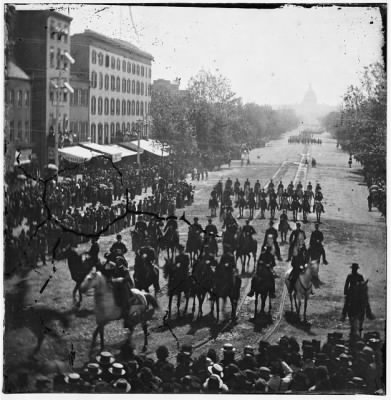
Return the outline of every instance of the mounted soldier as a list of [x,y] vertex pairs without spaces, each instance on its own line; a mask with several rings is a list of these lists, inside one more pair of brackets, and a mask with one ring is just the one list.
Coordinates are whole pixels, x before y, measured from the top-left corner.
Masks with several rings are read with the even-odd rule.
[[309,254],[306,248],[304,240],[303,231],[297,230],[298,232],[296,242],[293,247],[292,252],[292,263],[291,261],[292,270],[290,274],[288,279],[290,283],[289,292],[293,292],[292,291],[299,276],[305,266],[309,261]]
[[[151,245],[151,241],[148,236],[145,241],[145,245],[139,248],[138,252],[136,253],[134,269],[134,277],[135,281],[136,281],[141,281],[140,276],[145,277],[146,272],[151,276],[153,276],[155,272],[154,262],[156,258],[155,251]],[[154,287],[156,292],[160,291],[159,283],[157,278],[157,281],[153,282]],[[136,282],[136,286],[137,286],[137,282]]]
[[120,250],[121,254],[122,255],[123,255],[127,253],[127,249],[125,245],[122,241],[122,237],[119,233],[116,237],[117,241],[112,245],[110,249],[110,253],[116,253],[117,250]]
[[136,222],[134,231],[138,234],[139,234],[142,239],[147,235],[147,225],[145,221],[143,220],[143,216],[141,215],[139,215]]
[[213,224],[211,218],[208,218],[208,224],[205,228],[204,242],[205,246],[208,246],[210,252],[217,255],[218,251],[217,241],[216,238],[218,235],[218,231],[216,225]]
[[[273,243],[275,247],[275,256],[276,254],[278,260],[281,261],[282,261],[280,250],[277,239],[278,239],[278,231],[274,228],[273,223],[273,221],[270,221],[269,224],[269,228],[266,230],[264,240],[262,247],[264,247],[267,243],[268,236],[271,235],[273,239]],[[285,214],[280,214],[283,215]],[[280,219],[281,221],[281,216]]]
[[328,265],[328,263],[326,259],[325,250],[323,244],[324,237],[322,232],[319,229],[319,224],[315,222],[315,229],[316,230],[311,233],[310,242],[310,247],[320,247],[321,249],[321,254],[323,258],[323,264]]
[[99,255],[100,248],[98,243],[99,237],[93,237],[91,240],[91,247],[88,251],[83,254],[88,254],[88,262],[91,267],[91,268],[95,266],[95,267],[99,268],[100,264]]
[[297,243],[299,235],[302,234],[302,235],[305,241],[306,237],[305,232],[301,229],[301,225],[300,223],[296,223],[296,229],[292,231],[292,232],[289,239],[290,246],[289,249],[287,262],[291,261],[292,256],[293,248]]
[[233,285],[240,272],[237,270],[235,258],[230,247],[227,245],[222,256],[219,263],[216,268],[216,280],[222,279],[224,280],[228,277],[233,277]]

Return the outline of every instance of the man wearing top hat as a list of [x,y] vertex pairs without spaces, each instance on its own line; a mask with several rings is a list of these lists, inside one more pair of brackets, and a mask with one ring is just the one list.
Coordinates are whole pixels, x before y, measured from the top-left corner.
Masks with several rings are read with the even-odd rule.
[[208,217],[208,226],[207,224],[205,228],[204,243],[206,245],[208,245],[209,249],[212,253],[217,255],[218,251],[218,248],[216,238],[218,235],[218,231],[216,226],[212,222],[212,218]]
[[[344,305],[342,313],[341,321],[345,321],[350,300],[351,289],[361,282],[364,282],[364,277],[357,272],[359,268],[358,263],[352,263],[351,267],[352,271],[347,277],[345,282],[344,291],[345,300],[344,301]],[[374,319],[374,315],[373,315],[368,301],[366,312],[369,319]]]

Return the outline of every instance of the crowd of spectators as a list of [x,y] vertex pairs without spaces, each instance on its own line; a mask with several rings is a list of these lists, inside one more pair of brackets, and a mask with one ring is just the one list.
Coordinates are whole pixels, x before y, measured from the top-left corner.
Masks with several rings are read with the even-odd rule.
[[316,144],[320,145],[322,144],[322,140],[318,138],[319,139],[314,138],[307,134],[298,134],[300,135],[290,136],[288,139],[288,143],[303,144]]
[[384,348],[378,332],[366,332],[364,337],[353,342],[345,340],[340,332],[328,333],[327,342],[322,345],[318,340],[303,340],[301,346],[294,337],[283,337],[275,344],[260,340],[257,350],[248,345],[240,352],[227,342],[219,352],[212,348],[198,357],[194,357],[191,344],[184,344],[176,356],[176,363],[170,362],[171,358],[167,346],[159,346],[156,351],[156,357],[137,356],[129,346],[124,346],[116,357],[105,350],[82,367],[66,374],[59,374],[50,380],[46,377],[42,377],[36,381],[36,390],[41,392],[102,393],[215,393],[247,394],[264,393],[326,393],[330,394],[345,393],[384,393],[384,378],[383,374]]

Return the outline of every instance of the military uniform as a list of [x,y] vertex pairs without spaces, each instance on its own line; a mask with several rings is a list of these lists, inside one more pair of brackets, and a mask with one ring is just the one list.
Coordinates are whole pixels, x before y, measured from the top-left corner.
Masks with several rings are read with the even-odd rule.
[[292,256],[292,260],[291,267],[292,265],[292,270],[290,274],[289,279],[291,283],[290,290],[292,290],[296,281],[299,276],[301,271],[300,267],[301,267],[308,263],[309,259],[309,254],[304,244],[302,247],[298,248],[297,254]]
[[[280,248],[277,241],[278,237],[278,231],[272,226],[266,230],[264,239],[263,246],[265,246],[267,241],[267,237],[270,235],[274,236],[273,237],[273,240],[276,252],[276,255],[279,261],[281,261],[281,257]],[[282,216],[287,214],[281,214],[280,219],[280,221]]]
[[251,284],[251,289],[249,293],[248,292],[248,297],[252,297],[254,294],[256,285],[260,279],[264,279],[266,274],[272,275],[273,279],[273,286],[270,295],[273,298],[275,298],[275,283],[274,278],[273,269],[276,264],[275,259],[271,251],[270,247],[266,246],[263,246],[261,254],[258,260],[256,274],[252,279]]

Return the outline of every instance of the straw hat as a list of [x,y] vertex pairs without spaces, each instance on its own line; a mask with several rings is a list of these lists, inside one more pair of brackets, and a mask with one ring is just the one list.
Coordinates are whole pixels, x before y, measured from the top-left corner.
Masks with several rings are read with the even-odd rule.
[[114,382],[112,386],[118,391],[126,393],[130,392],[131,388],[131,386],[129,382],[125,379],[123,378],[121,378]]
[[118,363],[115,363],[108,369],[110,374],[115,377],[120,377],[125,375],[126,373],[126,372],[122,364]]
[[115,359],[111,353],[109,352],[103,351],[105,352],[101,352],[96,358],[100,366],[104,366],[107,367],[114,363],[115,361]]

